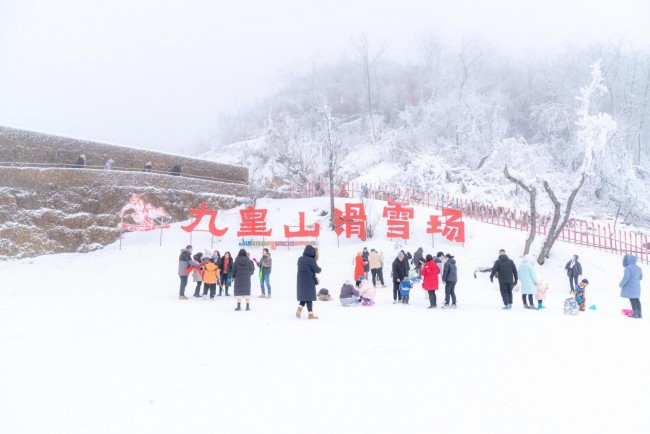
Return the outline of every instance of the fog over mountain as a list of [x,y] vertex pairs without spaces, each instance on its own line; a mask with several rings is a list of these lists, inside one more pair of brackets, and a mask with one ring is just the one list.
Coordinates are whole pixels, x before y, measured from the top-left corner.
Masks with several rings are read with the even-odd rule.
[[35,1],[4,0],[0,5],[0,124],[159,150],[196,154],[221,135],[220,115],[242,113],[255,108],[316,65],[323,65],[353,58],[352,41],[365,34],[375,46],[387,45],[381,59],[403,68],[420,63],[421,41],[433,34],[443,50],[458,54],[467,40],[486,48],[493,56],[510,56],[515,64],[531,57],[564,55],[568,49],[603,44],[644,50],[649,42],[646,20],[650,13],[649,2],[626,0],[616,2],[552,1],[534,3],[511,1],[407,1],[395,2],[305,1],[180,2],[171,4],[151,1],[88,2],[79,0]]

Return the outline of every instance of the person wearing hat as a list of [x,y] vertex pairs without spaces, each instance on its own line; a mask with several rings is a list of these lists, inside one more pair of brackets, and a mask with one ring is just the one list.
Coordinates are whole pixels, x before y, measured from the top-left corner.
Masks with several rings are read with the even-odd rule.
[[589,283],[588,279],[585,278],[576,286],[573,292],[575,300],[579,307],[579,311],[586,311],[586,288]]
[[393,304],[397,304],[398,301],[401,301],[400,284],[403,280],[407,278],[409,269],[408,262],[405,258],[405,254],[401,250],[397,256],[392,265],[393,293]]
[[191,266],[196,267],[200,267],[199,263],[193,260],[191,255],[193,248],[191,245],[187,245],[185,249],[182,249],[179,258],[178,274],[180,278],[180,288],[179,299],[184,300],[188,299],[184,294],[188,281],[188,276]]
[[637,261],[637,257],[632,255],[625,255],[623,259],[624,275],[619,285],[621,289],[621,297],[630,299],[633,312],[631,318],[642,318],[642,313],[640,299],[640,282],[643,277],[641,269],[636,263]]

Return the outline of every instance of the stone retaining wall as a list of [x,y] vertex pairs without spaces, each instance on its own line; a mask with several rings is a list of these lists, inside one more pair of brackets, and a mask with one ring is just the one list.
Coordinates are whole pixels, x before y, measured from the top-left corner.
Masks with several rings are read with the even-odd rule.
[[227,209],[235,207],[245,202],[248,194],[248,185],[208,181],[150,173],[77,169],[0,167],[0,259],[31,257],[51,253],[92,251],[118,240],[120,234],[118,213],[129,200],[132,193],[138,193],[146,202],[165,209],[175,221],[188,220],[188,209],[198,207],[201,202],[206,202],[211,209]]

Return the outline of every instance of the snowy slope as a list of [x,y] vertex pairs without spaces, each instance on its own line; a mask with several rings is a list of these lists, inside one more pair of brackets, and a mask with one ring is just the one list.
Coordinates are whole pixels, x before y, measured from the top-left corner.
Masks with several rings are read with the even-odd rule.
[[[375,307],[342,308],[337,301],[315,303],[319,321],[295,320],[295,264],[302,248],[273,250],[272,300],[253,298],[251,312],[234,312],[234,298],[178,300],[177,257],[190,237],[175,225],[164,233],[161,248],[158,233],[128,233],[119,252],[117,244],[89,254],[62,254],[0,264],[0,432],[4,434],[39,433],[260,433],[381,433],[408,432],[573,433],[647,432],[650,416],[645,409],[650,397],[650,320],[629,320],[618,313],[628,303],[618,297],[617,283],[622,274],[621,257],[559,243],[552,258],[537,273],[551,283],[545,311],[524,311],[517,292],[513,311],[502,311],[498,288],[483,275],[473,278],[474,267],[491,264],[503,247],[518,264],[525,234],[468,221],[465,247],[438,239],[432,249],[430,237],[420,235],[430,211],[418,208],[407,249],[414,251],[421,245],[427,254],[440,250],[456,255],[459,273],[458,310],[429,310],[422,289],[414,289],[409,306],[391,304],[391,288],[379,288]],[[378,224],[378,241],[337,240],[330,232],[320,236],[321,283],[336,295],[344,279],[352,278],[354,254],[365,245],[383,251],[386,256],[384,273],[388,281],[397,243],[382,239],[386,225]],[[576,252],[590,281],[586,300],[598,308],[575,317],[563,316],[561,306],[568,289],[562,266]],[[327,199],[260,201],[259,206],[268,208],[273,240],[281,240],[282,224],[297,221],[298,211],[307,211],[307,224],[316,220],[321,209],[327,209]],[[217,249],[237,254],[237,209],[218,214],[217,227],[230,226],[227,237],[214,243]],[[192,238],[196,250],[210,249],[210,236],[198,232]],[[381,202],[372,203],[372,213],[381,213]],[[259,286],[253,278],[253,297],[259,295]],[[260,249],[252,249],[252,257],[260,257]]]

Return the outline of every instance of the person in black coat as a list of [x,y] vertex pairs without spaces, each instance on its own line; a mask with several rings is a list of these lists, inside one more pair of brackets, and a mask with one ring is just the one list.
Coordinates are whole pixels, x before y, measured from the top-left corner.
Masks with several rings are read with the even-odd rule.
[[[445,303],[442,309],[449,308],[456,308],[456,300],[455,287],[457,280],[457,269],[456,262],[454,258],[455,257],[448,253],[445,255],[446,259],[443,267],[442,280],[445,284]],[[449,305],[450,297],[452,302],[451,306]]]
[[574,255],[570,261],[566,263],[565,270],[567,271],[567,275],[569,279],[570,287],[570,291],[573,291],[578,284],[579,278],[582,274],[582,268],[580,263],[578,260],[578,255]]
[[504,305],[504,309],[512,309],[512,299],[513,301],[512,291],[518,280],[518,276],[516,267],[514,263],[506,254],[505,250],[501,249],[499,252],[499,256],[493,267],[490,277],[490,281],[492,282],[495,275],[497,276],[499,282],[501,295]]
[[255,270],[255,267],[253,263],[249,258],[245,249],[240,249],[238,255],[233,262],[231,274],[232,279],[234,279],[234,294],[236,298],[237,304],[235,311],[241,311],[241,301],[242,297],[246,297],[246,311],[250,310],[251,281],[251,277]]
[[399,301],[401,301],[401,294],[399,288],[401,281],[408,277],[409,268],[407,260],[403,251],[399,251],[397,258],[393,261],[392,268],[393,290],[393,303],[395,304]]
[[307,245],[304,250],[303,255],[297,260],[297,299],[299,303],[296,314],[299,319],[303,308],[306,304],[310,320],[319,318],[313,314],[313,302],[317,300],[316,289],[316,285],[318,281],[316,274],[321,272],[321,268],[317,265],[318,251],[313,246]]
[[369,254],[370,254],[367,248],[368,247],[364,247],[362,252],[362,256],[364,263],[364,272],[366,280],[368,278],[368,274],[370,270],[369,263]]
[[424,258],[423,248],[419,247],[413,256],[413,263],[415,271],[417,271],[418,275],[420,275],[420,272],[422,267],[422,263],[427,261],[422,261]]
[[227,296],[231,295],[228,293],[231,281],[231,274],[232,264],[233,260],[229,251],[226,251],[222,257],[221,256],[217,265],[220,270],[220,279],[219,292],[218,296],[222,296],[222,291],[225,287],[225,295]]

